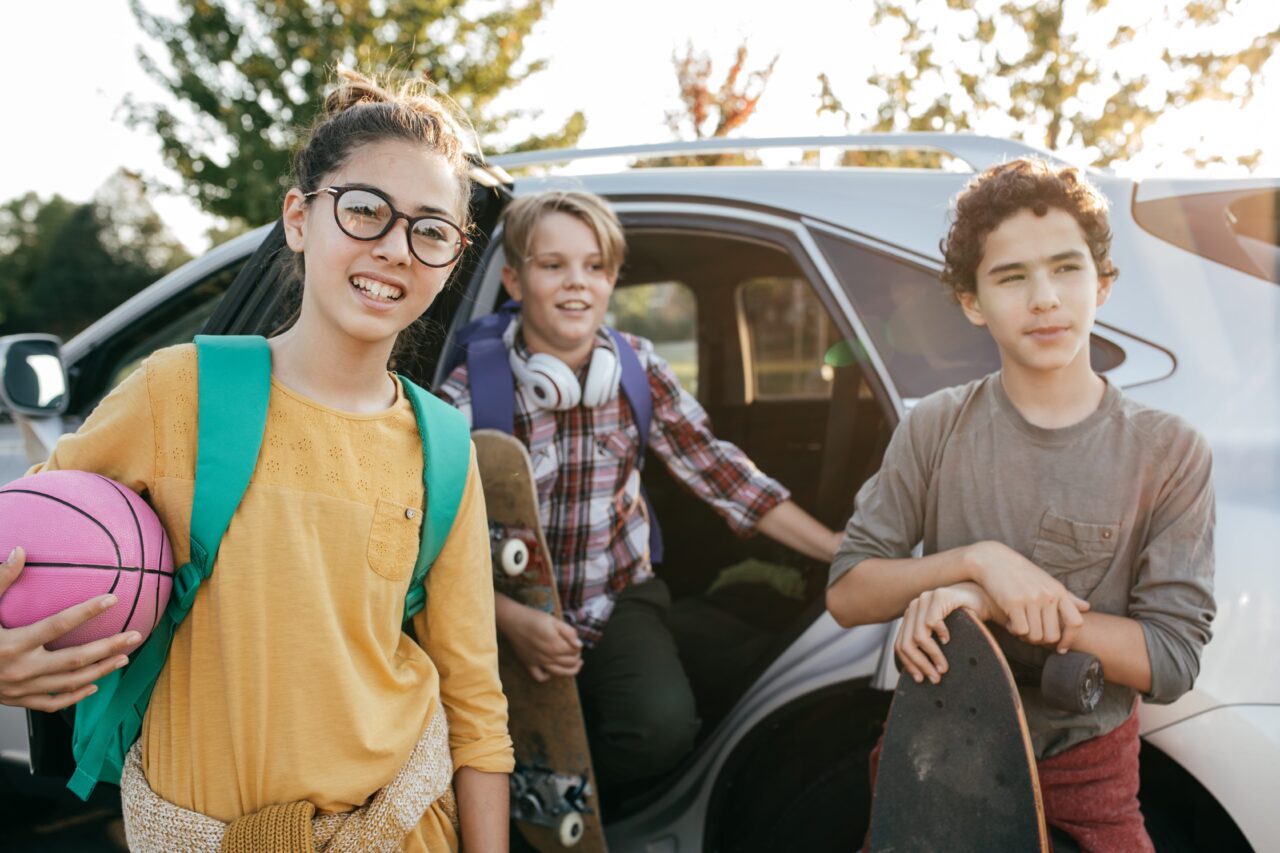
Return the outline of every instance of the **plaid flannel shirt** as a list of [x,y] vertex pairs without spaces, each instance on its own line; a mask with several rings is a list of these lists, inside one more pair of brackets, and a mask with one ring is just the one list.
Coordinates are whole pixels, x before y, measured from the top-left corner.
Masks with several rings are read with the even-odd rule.
[[[560,413],[535,407],[517,382],[513,434],[529,448],[537,487],[540,517],[555,571],[565,617],[588,646],[598,641],[620,591],[654,576],[649,553],[649,519],[640,492],[639,430],[623,393],[594,410],[581,406]],[[715,509],[740,536],[752,535],[760,518],[790,495],[787,489],[759,470],[739,448],[712,435],[707,415],[696,399],[681,387],[672,369],[645,339],[626,334],[648,376],[654,401],[649,444],[674,477]],[[471,396],[465,360],[436,392],[471,419]],[[526,358],[530,353],[517,335],[517,350]],[[605,345],[605,332],[600,331],[596,346]]]

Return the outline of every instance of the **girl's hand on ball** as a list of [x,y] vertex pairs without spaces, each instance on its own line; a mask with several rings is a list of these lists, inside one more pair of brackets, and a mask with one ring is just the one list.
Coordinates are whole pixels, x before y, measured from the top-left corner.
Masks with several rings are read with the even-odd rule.
[[[117,598],[108,594],[77,604],[30,625],[12,629],[0,628],[0,703],[42,711],[56,711],[69,706],[92,694],[98,688],[92,683],[129,662],[122,653],[136,645],[140,639],[138,632],[128,632],[81,645],[53,651],[45,650],[44,644],[53,641],[114,605]],[[0,597],[16,581],[23,569],[25,556],[21,548],[14,548],[7,559],[0,563]]]

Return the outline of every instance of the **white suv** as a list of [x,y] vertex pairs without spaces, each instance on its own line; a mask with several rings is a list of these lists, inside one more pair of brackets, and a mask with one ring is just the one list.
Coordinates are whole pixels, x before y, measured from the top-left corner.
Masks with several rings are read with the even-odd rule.
[[[710,413],[716,433],[744,448],[760,467],[790,487],[797,501],[829,526],[843,526],[859,485],[877,469],[888,436],[915,399],[998,368],[990,336],[969,326],[937,282],[948,203],[977,170],[1034,151],[1016,143],[973,136],[902,134],[699,143],[510,155],[478,171],[477,222],[490,235],[505,198],[550,187],[579,186],[610,198],[626,228],[630,250],[609,322],[652,339]],[[1216,458],[1218,616],[1195,689],[1171,706],[1143,705],[1142,804],[1158,849],[1274,849],[1280,842],[1280,662],[1280,576],[1268,545],[1280,529],[1280,180],[1139,182],[1096,171],[1089,176],[1112,201],[1113,257],[1122,274],[1094,329],[1093,364],[1135,399],[1185,416],[1208,436]],[[662,574],[677,600],[674,618],[695,601],[705,638],[688,656],[704,726],[696,750],[670,776],[605,805],[611,850],[855,849],[866,825],[866,755],[879,730],[896,677],[889,624],[841,631],[823,610],[826,568],[760,539],[740,542],[652,464],[644,472],[669,548]],[[69,375],[66,415],[16,414],[36,459],[150,351],[195,334],[263,331],[281,312],[275,262],[280,234],[267,226],[224,245],[168,276],[69,342],[60,353]],[[593,163],[728,150],[928,149],[963,170],[824,168],[626,168],[591,172]],[[481,242],[432,314],[447,332],[495,308],[500,299],[498,241]],[[512,179],[502,170],[571,162],[575,174]],[[441,334],[409,373],[437,382]],[[25,759],[25,743],[12,735],[0,757]],[[720,571],[749,558],[769,564],[762,572]]]

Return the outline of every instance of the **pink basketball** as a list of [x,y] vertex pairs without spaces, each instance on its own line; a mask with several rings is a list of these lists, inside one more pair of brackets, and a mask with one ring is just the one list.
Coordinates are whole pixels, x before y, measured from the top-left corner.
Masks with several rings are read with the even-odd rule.
[[82,471],[48,471],[16,480],[0,488],[0,560],[7,556],[15,545],[25,548],[27,564],[18,579],[0,598],[0,624],[7,629],[31,624],[68,607],[108,592],[116,594],[119,603],[45,647],[54,649],[77,645],[129,630],[139,631],[145,638],[156,625],[168,601],[173,581],[173,559],[168,537],[155,512],[132,490],[106,477]]

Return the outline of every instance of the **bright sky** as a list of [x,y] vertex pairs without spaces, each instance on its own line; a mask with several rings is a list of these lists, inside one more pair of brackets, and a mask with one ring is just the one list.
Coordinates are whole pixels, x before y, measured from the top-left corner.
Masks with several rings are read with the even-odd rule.
[[[900,54],[896,42],[868,37],[871,0],[654,0],[558,0],[527,43],[526,56],[548,58],[549,68],[500,100],[497,107],[536,105],[545,111],[541,121],[516,131],[551,129],[577,108],[585,111],[589,129],[580,144],[593,147],[669,140],[664,118],[679,103],[671,57],[690,40],[713,58],[713,82],[718,83],[744,37],[749,47],[748,68],[762,67],[775,53],[781,56],[760,107],[745,129],[752,136],[802,135],[844,132],[840,120],[816,117],[818,72],[826,71],[847,109],[869,112],[876,97],[864,81],[875,62],[886,68]],[[144,40],[124,0],[65,0],[41,3],[28,0],[0,4],[0,71],[8,82],[0,202],[30,191],[85,201],[119,165],[174,182],[160,160],[158,140],[146,130],[125,128],[120,104],[128,93],[142,99],[163,97],[158,87],[140,70],[135,53]],[[1168,113],[1144,136],[1144,152],[1117,170],[1131,174],[1191,170],[1183,152],[1203,138],[1203,150],[1239,152],[1240,139],[1265,150],[1260,172],[1280,173],[1280,151],[1264,130],[1280,111],[1280,59],[1273,57],[1263,69],[1261,89],[1246,112],[1220,102]],[[182,198],[158,197],[152,201],[187,246],[201,250],[209,221]],[[1270,0],[1246,0],[1242,15],[1225,37],[1237,40],[1280,27],[1280,5]],[[1185,42],[1187,29],[1174,29],[1157,44]],[[145,0],[148,8],[165,11],[172,0]],[[945,0],[920,0],[922,7],[945,7]],[[1111,10],[1133,12],[1136,4],[1111,4]],[[958,42],[938,49],[965,50]]]

